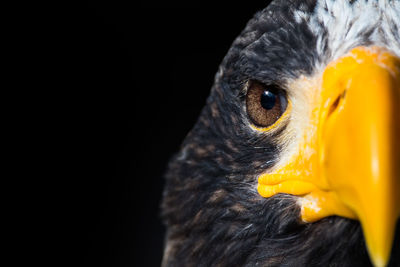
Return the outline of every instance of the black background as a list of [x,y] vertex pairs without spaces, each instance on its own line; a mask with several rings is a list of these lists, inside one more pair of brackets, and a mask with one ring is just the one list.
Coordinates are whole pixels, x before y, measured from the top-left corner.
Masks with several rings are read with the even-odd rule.
[[160,219],[159,207],[164,183],[163,176],[169,158],[179,150],[180,143],[194,124],[209,93],[217,68],[233,41],[256,11],[266,6],[268,1],[254,1],[238,3],[231,1],[131,1],[127,2],[109,1],[90,1],[74,6],[64,22],[66,27],[61,34],[62,48],[55,55],[62,65],[63,79],[60,83],[67,86],[60,93],[67,101],[68,109],[64,111],[67,119],[63,132],[62,142],[69,153],[66,157],[65,172],[68,176],[63,183],[68,190],[66,203],[69,216],[64,217],[67,227],[58,231],[65,231],[66,255],[61,261],[70,261],[79,266],[159,266],[161,262],[164,234],[165,230]]

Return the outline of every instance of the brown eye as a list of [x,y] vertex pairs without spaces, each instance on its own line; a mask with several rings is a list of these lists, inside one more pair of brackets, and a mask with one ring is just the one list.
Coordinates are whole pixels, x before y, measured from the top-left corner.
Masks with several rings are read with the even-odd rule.
[[250,81],[249,87],[247,93],[246,100],[246,104],[247,112],[251,120],[256,126],[263,127],[267,127],[271,125],[277,121],[282,115],[285,111],[287,107],[287,100],[285,92],[278,87],[274,85],[266,85],[261,83],[257,81]]

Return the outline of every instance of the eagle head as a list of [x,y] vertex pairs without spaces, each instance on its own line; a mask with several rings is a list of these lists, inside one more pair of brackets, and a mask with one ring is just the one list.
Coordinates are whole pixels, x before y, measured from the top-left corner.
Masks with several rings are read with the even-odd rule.
[[216,75],[212,90],[197,122],[182,144],[181,150],[170,162],[162,206],[163,217],[167,226],[167,232],[163,266],[400,266],[400,0],[310,0],[294,1],[275,1],[254,16],[231,46]]

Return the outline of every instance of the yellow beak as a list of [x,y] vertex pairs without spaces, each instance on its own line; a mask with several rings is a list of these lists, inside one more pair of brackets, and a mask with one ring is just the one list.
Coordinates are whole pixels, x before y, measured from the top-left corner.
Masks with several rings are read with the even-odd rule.
[[287,193],[300,196],[302,205],[302,217],[304,221],[312,222],[331,215],[336,215],[359,220],[362,227],[370,257],[376,267],[385,266],[389,261],[397,223],[400,216],[400,59],[385,50],[374,47],[362,47],[354,49],[347,55],[328,65],[322,77],[321,95],[313,108],[314,123],[317,133],[302,144],[303,149],[311,147],[316,153],[308,157],[301,153],[273,173],[267,173],[260,176],[258,190],[262,196],[269,197],[278,193]]
[[342,91],[340,99],[336,101],[322,120],[325,125],[320,137],[322,145],[321,157],[322,175],[327,180],[328,188],[335,193],[344,206],[353,212],[356,218],[360,220],[371,258],[376,266],[385,266],[389,259],[397,221],[400,214],[400,74],[400,61],[388,53],[379,49],[360,49],[353,51],[357,58],[345,58],[325,71],[323,87],[326,92]]

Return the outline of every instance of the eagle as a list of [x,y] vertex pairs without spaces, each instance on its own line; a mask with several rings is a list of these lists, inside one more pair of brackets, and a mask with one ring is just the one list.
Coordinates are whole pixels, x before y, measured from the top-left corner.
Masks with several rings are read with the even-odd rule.
[[256,13],[233,43],[219,67],[209,96],[196,123],[183,142],[179,151],[169,162],[161,207],[163,220],[167,228],[162,266],[351,266],[400,267],[400,0],[275,0],[262,10]]

